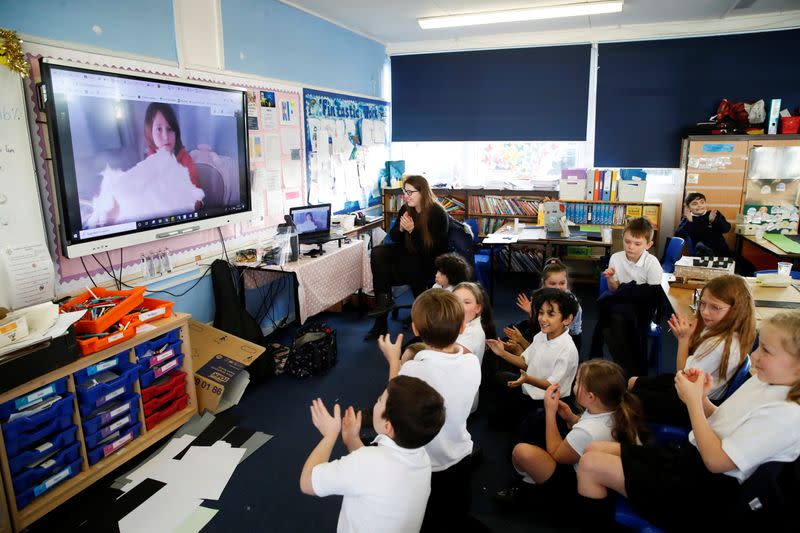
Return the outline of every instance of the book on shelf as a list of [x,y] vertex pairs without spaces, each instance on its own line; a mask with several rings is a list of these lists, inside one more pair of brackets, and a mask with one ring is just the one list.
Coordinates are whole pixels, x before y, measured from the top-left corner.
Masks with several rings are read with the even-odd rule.
[[465,210],[465,206],[464,202],[457,198],[452,197],[448,196],[443,196],[438,198],[439,203],[443,206],[448,213],[453,214],[464,214]]
[[654,228],[658,229],[659,219],[658,214],[659,210],[659,206],[651,205],[644,205],[642,211],[642,216],[651,222]]
[[642,205],[626,205],[625,215],[626,219],[629,219],[642,217],[643,213]]

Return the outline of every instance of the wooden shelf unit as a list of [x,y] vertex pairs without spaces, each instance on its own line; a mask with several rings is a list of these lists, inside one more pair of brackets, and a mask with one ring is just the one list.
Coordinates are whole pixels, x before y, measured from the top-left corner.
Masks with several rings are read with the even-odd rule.
[[[146,429],[139,381],[134,382],[134,390],[139,396],[139,407],[138,416],[141,427],[139,436],[119,450],[90,467],[76,394],[74,400],[73,423],[78,426],[76,439],[81,445],[82,466],[79,474],[55,486],[21,510],[17,510],[9,464],[2,432],[0,432],[0,467],[13,531],[19,532],[49,512],[121,465],[145,450],[184,424],[197,413],[197,404],[188,327],[189,314],[177,313],[170,317],[150,323],[155,329],[136,335],[133,339],[80,359],[28,382],[0,395],[0,403],[16,398],[67,376],[67,390],[74,395],[76,390],[73,373],[128,350],[130,362],[136,362],[135,346],[180,327],[181,351],[184,355],[181,370],[187,374],[186,391],[189,397],[187,407],[164,420],[151,430]],[[0,533],[4,531],[0,526]]]
[[748,171],[750,149],[757,147],[777,147],[800,146],[800,135],[779,135],[694,135],[683,138],[682,143],[680,167],[685,170],[680,201],[676,202],[675,225],[681,221],[683,213],[683,200],[689,193],[700,192],[706,196],[708,209],[717,209],[732,224],[732,229],[724,236],[731,250],[736,249],[736,215],[742,212],[746,193],[745,181]]
[[[480,236],[485,236],[484,227],[493,223],[481,220],[496,220],[498,226],[517,217],[521,222],[536,223],[538,216],[538,205],[536,214],[527,213],[512,204],[503,203],[503,209],[520,212],[515,213],[487,211],[481,199],[487,197],[494,197],[518,202],[523,201],[541,202],[550,200],[552,195],[557,195],[557,192],[524,190],[474,189],[434,189],[434,193],[440,198],[446,197],[458,199],[466,207],[466,211],[450,212],[454,217],[461,220],[468,219],[478,219]],[[402,188],[383,188],[383,198],[384,230],[388,230],[402,202]],[[566,204],[612,205],[631,206],[655,206],[657,213],[654,223],[656,233],[660,230],[661,210],[661,202],[643,201],[617,201],[559,200]],[[624,224],[604,224],[614,230],[624,230]],[[583,222],[583,224],[599,225],[595,222]]]

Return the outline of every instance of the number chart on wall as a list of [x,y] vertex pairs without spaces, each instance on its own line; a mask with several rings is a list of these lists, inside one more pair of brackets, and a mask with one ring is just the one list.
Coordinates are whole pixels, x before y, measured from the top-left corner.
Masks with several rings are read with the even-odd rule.
[[380,203],[380,186],[381,172],[389,155],[387,132],[387,122],[390,103],[348,95],[304,89],[304,96],[308,194],[308,204],[331,203],[334,212],[353,211]]

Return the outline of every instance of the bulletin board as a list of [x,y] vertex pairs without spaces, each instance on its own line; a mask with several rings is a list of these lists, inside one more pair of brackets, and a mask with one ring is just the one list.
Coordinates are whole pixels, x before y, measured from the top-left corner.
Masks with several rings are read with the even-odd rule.
[[390,106],[388,102],[341,94],[304,89],[303,94],[305,122],[305,137],[307,180],[307,198],[309,204],[330,203],[334,212],[349,212],[380,204],[380,185],[381,173],[389,156],[389,143],[387,124]]
[[[267,85],[263,79],[253,79],[195,71],[180,71],[175,67],[125,58],[115,58],[36,44],[29,44],[27,58],[31,65],[30,77],[25,80],[26,102],[31,118],[32,139],[47,240],[56,270],[56,296],[78,291],[95,282],[103,283],[110,279],[110,270],[123,277],[136,277],[140,271],[141,257],[167,249],[174,264],[186,264],[219,252],[222,238],[229,250],[245,242],[250,243],[261,232],[268,236],[290,206],[303,204],[305,188],[302,123],[300,119],[301,87]],[[39,62],[42,57],[50,57],[96,67],[112,67],[144,75],[155,74],[193,81],[209,82],[245,88],[257,99],[249,98],[248,109],[254,102],[257,107],[256,120],[249,123],[250,141],[251,195],[253,206],[253,218],[251,223],[234,224],[127,247],[105,253],[72,259],[64,257],[59,237],[54,179],[47,128],[47,116],[39,106],[37,83],[41,81]],[[262,111],[260,96],[267,92],[266,98],[285,110],[283,115]],[[37,209],[30,216],[40,216]],[[267,172],[276,167],[278,172]]]
[[304,205],[305,173],[302,126],[300,112],[300,92],[271,87],[248,91],[248,117],[249,147],[253,209],[256,216],[253,223],[243,225],[242,231],[245,235],[283,222],[283,217],[291,207]]

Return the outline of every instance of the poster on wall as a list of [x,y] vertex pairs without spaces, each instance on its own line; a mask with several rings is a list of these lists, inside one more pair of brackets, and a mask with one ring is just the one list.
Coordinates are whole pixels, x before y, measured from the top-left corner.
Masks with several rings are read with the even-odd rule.
[[276,88],[264,88],[260,90],[253,90],[248,93],[248,102],[253,102],[258,122],[257,129],[250,128],[251,170],[254,177],[252,188],[254,209],[262,210],[253,220],[257,221],[245,226],[242,232],[246,235],[254,231],[281,223],[289,204],[285,193],[292,190],[292,198],[299,194],[304,183],[303,168],[299,161],[303,137],[297,114],[300,104],[300,91],[281,90]]
[[380,172],[389,156],[389,149],[386,132],[390,103],[349,95],[303,89],[304,104],[307,196],[309,204],[331,203],[334,212],[351,212],[380,203]]

